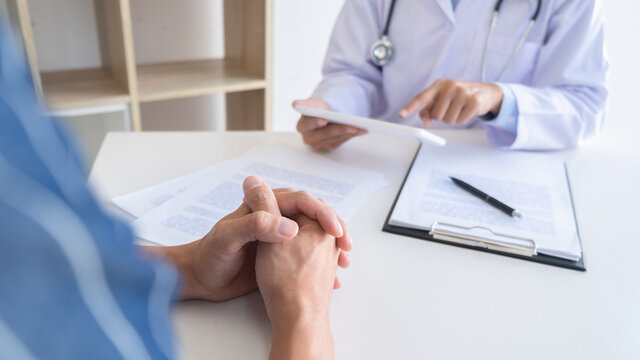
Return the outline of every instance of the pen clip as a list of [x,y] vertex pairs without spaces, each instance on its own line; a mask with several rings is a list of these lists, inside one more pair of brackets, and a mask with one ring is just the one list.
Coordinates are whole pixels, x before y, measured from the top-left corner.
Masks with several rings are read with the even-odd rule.
[[[534,240],[526,238],[498,233],[486,227],[480,226],[465,227],[458,225],[446,223],[440,223],[435,221],[429,233],[435,239],[458,243],[469,246],[485,248],[491,250],[521,255],[531,257],[537,254],[537,245]],[[500,237],[514,241],[524,242],[529,244],[523,246],[502,242],[498,240],[476,235],[470,234],[474,229],[484,230],[496,237]],[[451,228],[447,231],[446,227]]]

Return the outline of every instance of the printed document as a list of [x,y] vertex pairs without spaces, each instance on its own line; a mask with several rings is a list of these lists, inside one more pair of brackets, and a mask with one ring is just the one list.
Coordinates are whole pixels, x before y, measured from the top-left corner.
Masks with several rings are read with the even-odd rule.
[[[530,244],[523,238],[535,241],[538,252],[575,261],[581,257],[581,248],[578,236],[564,162],[546,154],[501,151],[493,148],[450,143],[446,148],[421,147],[389,221],[391,225],[403,226],[430,231],[434,223],[449,224],[468,229],[471,236],[483,230],[485,238],[487,233],[505,235],[513,239],[510,244],[517,245]],[[458,187],[450,180],[450,176],[461,179],[522,213],[522,218],[511,217]]]
[[[142,202],[142,206],[126,211],[133,212],[141,211],[145,208],[151,208],[132,223],[137,236],[146,240],[164,245],[178,245],[194,241],[205,235],[220,219],[236,209],[241,204],[243,196],[242,183],[247,176],[255,175],[263,179],[271,188],[291,188],[308,191],[315,196],[324,200],[336,210],[343,219],[348,219],[373,192],[387,184],[383,174],[342,165],[310,151],[297,149],[282,145],[253,149],[244,155],[228,161],[221,165],[212,167],[176,180],[171,183],[163,183],[145,193],[129,195]],[[152,206],[156,201],[161,204],[157,206]],[[117,197],[114,201],[118,205]]]
[[130,214],[136,217],[140,217],[151,210],[176,196],[197,183],[202,179],[220,177],[225,173],[225,166],[228,162],[225,163],[219,164],[184,175],[144,189],[120,196],[112,199],[113,203]]

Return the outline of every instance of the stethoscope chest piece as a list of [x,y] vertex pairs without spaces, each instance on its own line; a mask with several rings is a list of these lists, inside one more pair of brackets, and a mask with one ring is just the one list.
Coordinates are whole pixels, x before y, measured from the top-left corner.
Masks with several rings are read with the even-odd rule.
[[378,66],[383,66],[389,63],[393,57],[394,49],[393,44],[389,40],[387,36],[383,36],[373,44],[370,50],[370,55],[373,62],[375,64]]

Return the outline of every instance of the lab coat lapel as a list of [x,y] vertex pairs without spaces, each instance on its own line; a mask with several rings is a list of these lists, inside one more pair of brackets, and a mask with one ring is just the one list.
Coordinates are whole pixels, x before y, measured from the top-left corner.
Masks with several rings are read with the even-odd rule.
[[451,0],[434,0],[437,2],[444,14],[452,24],[455,22],[455,17]]

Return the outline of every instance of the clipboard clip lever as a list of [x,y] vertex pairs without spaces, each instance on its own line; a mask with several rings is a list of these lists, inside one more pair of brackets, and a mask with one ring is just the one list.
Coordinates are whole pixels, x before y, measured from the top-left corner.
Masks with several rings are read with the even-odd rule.
[[[497,233],[488,228],[480,226],[466,227],[458,225],[445,223],[440,223],[435,221],[429,233],[434,239],[451,242],[474,247],[484,248],[489,250],[515,254],[524,256],[531,257],[537,254],[537,246],[535,241],[531,239],[516,236]],[[489,235],[474,234],[474,231],[484,231]],[[522,243],[522,245],[516,245],[516,243]]]

